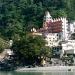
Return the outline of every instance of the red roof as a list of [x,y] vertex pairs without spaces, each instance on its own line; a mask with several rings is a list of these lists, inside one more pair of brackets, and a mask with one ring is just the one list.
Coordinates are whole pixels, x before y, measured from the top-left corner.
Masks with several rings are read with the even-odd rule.
[[[43,27],[45,28],[41,28],[37,31],[39,32],[43,32],[42,33],[46,32],[51,33],[57,33],[62,32],[62,21],[58,21],[54,22],[50,22],[45,24],[47,25]],[[47,28],[47,29],[46,30],[46,28]]]

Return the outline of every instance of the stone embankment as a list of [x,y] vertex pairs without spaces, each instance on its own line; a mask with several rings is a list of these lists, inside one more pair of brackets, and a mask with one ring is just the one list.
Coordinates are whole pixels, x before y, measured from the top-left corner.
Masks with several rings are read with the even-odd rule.
[[73,71],[71,72],[75,71],[75,66],[52,66],[48,67],[40,67],[28,68],[19,68],[16,70],[14,71],[21,72],[46,72],[59,71],[59,72],[62,71],[66,71],[64,72],[69,71]]

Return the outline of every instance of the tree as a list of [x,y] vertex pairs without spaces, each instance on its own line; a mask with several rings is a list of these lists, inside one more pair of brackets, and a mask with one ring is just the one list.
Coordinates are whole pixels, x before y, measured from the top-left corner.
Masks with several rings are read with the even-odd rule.
[[53,17],[57,17],[66,16],[69,18],[67,19],[74,20],[75,20],[75,14],[74,16],[75,10],[74,11],[75,7],[75,0],[67,0],[69,1],[65,0],[0,0],[0,31],[3,36],[9,38],[7,39],[12,38],[13,35],[17,34],[19,35],[22,31],[23,33],[28,25],[29,27],[29,24],[30,22],[37,27],[42,27],[43,21],[44,13],[46,10],[50,11],[50,12]]
[[1,53],[4,49],[9,48],[9,44],[8,41],[4,40],[5,39],[0,38],[0,51]]
[[32,64],[39,61],[36,60],[36,59],[40,58],[39,60],[42,58],[40,57],[43,56],[45,57],[50,56],[50,52],[51,52],[49,47],[45,47],[45,43],[46,43],[44,39],[40,36],[36,36],[34,37],[30,35],[29,36],[27,35],[28,36],[24,36],[18,41],[14,41],[13,47],[11,48],[15,51],[13,52],[17,52],[15,53],[18,54],[19,58],[19,60],[21,60],[25,62],[23,63]]

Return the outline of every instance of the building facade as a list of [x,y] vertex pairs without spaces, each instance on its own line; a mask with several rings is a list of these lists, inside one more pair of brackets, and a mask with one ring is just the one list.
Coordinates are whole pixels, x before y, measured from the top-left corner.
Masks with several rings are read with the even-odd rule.
[[45,39],[47,42],[46,46],[53,47],[58,46],[59,42],[58,44],[58,34],[56,33],[45,33],[44,35]]
[[75,40],[69,40],[67,41],[62,43],[62,55],[66,52],[68,54],[75,54]]
[[[48,11],[46,11],[43,21],[43,27],[37,30],[33,29],[33,30],[35,33],[39,33],[40,35],[40,32],[43,37],[44,35],[46,42],[47,40],[46,46],[53,47],[54,48],[58,48],[57,51],[59,49],[61,56],[63,56],[64,52],[72,54],[75,54],[75,41],[74,40],[70,40],[70,37],[72,33],[75,33],[75,22],[69,24],[67,19],[64,17],[57,18],[55,19],[54,17],[54,20]],[[59,48],[60,46],[60,50]]]
[[64,40],[68,40],[69,32],[68,28],[69,30],[68,21],[67,19],[63,17],[64,18],[60,17],[62,18],[55,18],[57,19],[54,18],[53,20],[49,12],[47,11],[45,14],[43,22],[43,28],[46,32],[46,30],[50,33],[59,33],[61,35],[61,39]]
[[74,33],[75,33],[75,22],[73,22],[69,24],[71,26],[69,28],[71,29],[69,29],[71,34]]

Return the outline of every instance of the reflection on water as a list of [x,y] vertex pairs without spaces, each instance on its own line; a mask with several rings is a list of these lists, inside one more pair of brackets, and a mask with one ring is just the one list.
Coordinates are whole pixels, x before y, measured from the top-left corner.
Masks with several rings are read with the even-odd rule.
[[0,72],[0,75],[75,75],[75,72],[48,72],[50,73],[44,72],[40,72],[42,73],[36,72],[31,72],[33,73],[29,72],[24,72],[26,73],[22,72]]

